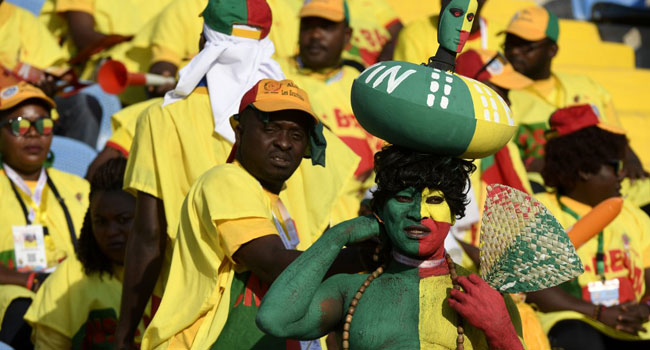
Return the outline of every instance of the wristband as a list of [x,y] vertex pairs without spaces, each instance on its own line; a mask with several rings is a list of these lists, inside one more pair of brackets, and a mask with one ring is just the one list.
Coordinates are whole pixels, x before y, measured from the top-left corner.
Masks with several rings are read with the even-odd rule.
[[28,290],[33,291],[33,287],[35,276],[36,278],[36,272],[31,272],[28,277],[25,286]]

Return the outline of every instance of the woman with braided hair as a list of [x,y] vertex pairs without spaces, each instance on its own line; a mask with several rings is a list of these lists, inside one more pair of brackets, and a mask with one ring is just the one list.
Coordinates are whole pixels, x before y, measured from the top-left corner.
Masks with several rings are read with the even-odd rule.
[[[447,259],[443,242],[454,220],[463,216],[466,203],[465,185],[469,175],[475,168],[471,162],[459,158],[422,153],[394,145],[385,148],[375,156],[376,179],[378,187],[372,204],[376,216],[360,217],[333,227],[281,274],[266,295],[259,310],[257,321],[260,328],[275,336],[302,339],[315,339],[334,330],[345,349],[522,349],[520,320],[513,301],[492,289],[483,280]],[[323,277],[343,246],[376,236],[378,232],[386,252],[381,267],[371,274],[337,274],[323,281]]]
[[27,311],[25,318],[33,328],[33,340],[37,349],[102,349],[114,346],[117,321],[120,306],[126,242],[135,214],[135,198],[130,194],[122,190],[126,159],[116,158],[108,161],[98,168],[91,180],[90,203],[81,231],[76,257],[68,257],[45,282],[36,295],[31,306]]

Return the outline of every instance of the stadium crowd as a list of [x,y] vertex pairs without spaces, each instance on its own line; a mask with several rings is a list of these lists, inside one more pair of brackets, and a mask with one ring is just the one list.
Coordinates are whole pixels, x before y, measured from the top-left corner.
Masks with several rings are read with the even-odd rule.
[[[377,215],[393,199],[412,200],[398,190],[390,192],[380,186],[392,181],[385,165],[393,150],[356,120],[350,97],[354,80],[367,68],[389,59],[425,65],[436,52],[441,8],[477,0],[408,1],[359,0],[44,0],[34,14],[26,7],[32,2],[0,0],[0,233],[0,349],[341,349],[347,340],[335,331],[295,340],[262,330],[255,321],[266,291],[290,264],[335,225]],[[456,198],[443,187],[451,228],[443,243],[446,253],[467,273],[479,271],[480,224],[488,185],[504,184],[537,198],[567,230],[599,204],[622,196],[622,210],[605,228],[576,249],[585,270],[578,278],[549,289],[504,297],[516,336],[527,349],[650,349],[650,192],[648,128],[650,90],[630,92],[621,77],[649,74],[628,64],[625,45],[602,42],[590,22],[562,19],[531,0],[478,0],[464,47],[456,60],[455,73],[487,84],[509,107],[517,130],[511,141],[493,155],[469,161],[455,159]],[[321,275],[372,273],[377,266],[377,240],[352,241],[331,257]],[[448,343],[409,345],[386,341],[382,349],[446,349]],[[499,343],[485,331],[487,343],[465,343],[465,348],[519,348]],[[397,75],[384,71],[377,80],[395,82]],[[429,158],[399,165],[405,169],[417,162],[434,162]],[[344,313],[334,323],[343,328]]]

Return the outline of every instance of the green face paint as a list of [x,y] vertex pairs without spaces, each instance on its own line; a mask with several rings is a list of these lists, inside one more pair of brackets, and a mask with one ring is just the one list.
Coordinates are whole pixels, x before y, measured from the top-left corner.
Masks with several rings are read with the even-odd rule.
[[412,186],[397,193],[394,197],[387,201],[380,213],[388,235],[395,249],[402,254],[412,257],[421,259],[442,258],[444,254],[444,240],[452,223],[451,213],[448,205],[444,200],[444,196],[441,191],[425,189],[419,192]]
[[441,10],[440,15],[438,29],[438,41],[441,46],[452,52],[461,52],[469,36],[472,25],[478,4],[476,0],[451,0],[447,6]]

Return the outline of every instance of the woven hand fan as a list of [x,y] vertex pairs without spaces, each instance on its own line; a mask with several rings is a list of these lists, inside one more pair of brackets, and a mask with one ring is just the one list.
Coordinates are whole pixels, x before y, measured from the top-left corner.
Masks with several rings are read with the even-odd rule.
[[504,185],[489,185],[481,226],[480,253],[480,275],[491,287],[502,292],[514,293],[535,291],[555,286],[579,276],[584,270],[576,251],[564,229],[542,204],[525,193]]

